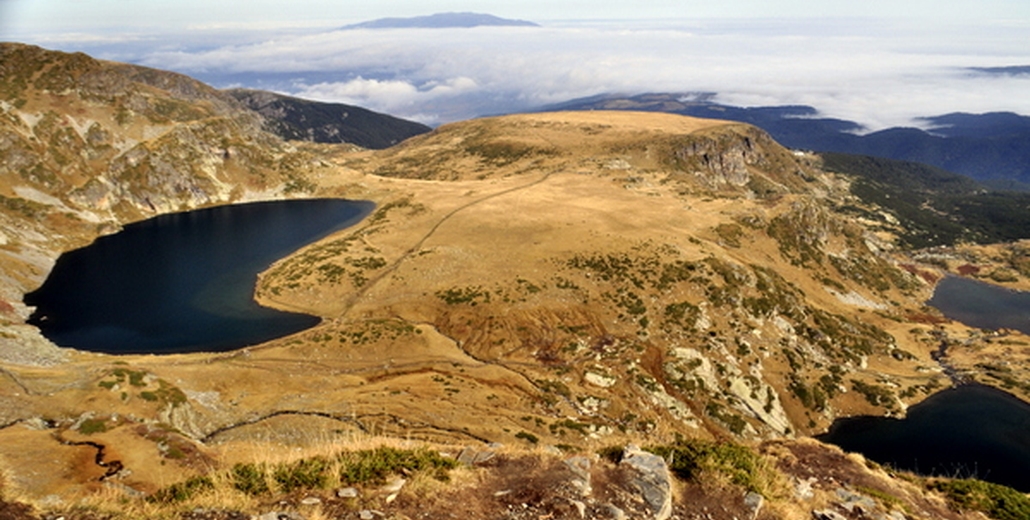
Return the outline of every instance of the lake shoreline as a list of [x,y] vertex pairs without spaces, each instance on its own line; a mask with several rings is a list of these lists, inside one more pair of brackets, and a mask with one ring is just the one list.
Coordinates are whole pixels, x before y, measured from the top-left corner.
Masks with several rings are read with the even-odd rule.
[[26,323],[37,326],[55,344],[76,350],[120,354],[165,354],[195,352],[223,352],[259,344],[318,325],[321,317],[263,307],[254,298],[257,276],[274,262],[310,244],[360,222],[376,207],[373,202],[325,198],[273,201],[218,206],[186,212],[167,214],[125,226],[120,233],[99,237],[90,246],[63,253],[39,290],[25,295],[24,303],[38,308]]

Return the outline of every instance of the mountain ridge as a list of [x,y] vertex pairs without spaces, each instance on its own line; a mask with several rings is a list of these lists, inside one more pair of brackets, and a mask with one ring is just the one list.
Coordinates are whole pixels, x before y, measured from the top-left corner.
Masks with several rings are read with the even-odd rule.
[[469,12],[447,12],[421,16],[383,18],[345,26],[341,28],[345,30],[356,29],[424,28],[438,29],[443,28],[470,28],[484,26],[498,26],[539,27],[539,25],[530,21],[507,19],[488,14]]
[[1030,117],[1011,113],[966,114],[956,113],[921,118],[930,129],[895,127],[862,134],[863,127],[855,122],[819,116],[816,108],[804,106],[738,107],[715,103],[713,93],[649,93],[636,95],[600,95],[550,106],[545,109],[598,109],[662,111],[698,117],[714,117],[750,123],[765,129],[779,142],[791,148],[817,151],[866,155],[924,163],[958,173],[1008,189],[1025,188],[1030,179],[1030,157],[1027,153],[1030,136]]

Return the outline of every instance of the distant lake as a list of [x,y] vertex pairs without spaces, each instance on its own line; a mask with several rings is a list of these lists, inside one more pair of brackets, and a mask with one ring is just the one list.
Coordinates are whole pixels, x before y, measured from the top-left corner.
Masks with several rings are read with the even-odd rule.
[[1024,492],[1030,492],[1030,405],[1005,392],[979,384],[969,384],[945,390],[910,408],[905,419],[862,416],[836,420],[828,433],[817,437],[821,441],[837,445],[846,451],[857,452],[876,462],[926,475],[977,478],[1009,486]]
[[938,309],[947,317],[973,327],[988,329],[1008,328],[1030,334],[1030,292],[1022,292],[962,277],[949,276],[939,281],[932,298],[926,303]]
[[316,199],[230,205],[162,216],[126,226],[120,233],[99,238],[89,246],[61,255],[42,288],[25,296],[25,303],[38,308],[28,322],[38,326],[46,337],[60,346],[106,353],[165,353],[231,350],[285,336],[318,324],[318,317],[282,312],[259,306],[252,298],[257,275],[275,261],[303,246],[360,221],[374,209],[372,202],[331,199]]

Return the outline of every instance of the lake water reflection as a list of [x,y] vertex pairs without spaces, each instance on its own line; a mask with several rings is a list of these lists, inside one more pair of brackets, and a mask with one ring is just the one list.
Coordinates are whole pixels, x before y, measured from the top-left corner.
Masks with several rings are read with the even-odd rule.
[[319,199],[231,205],[162,216],[126,226],[120,233],[99,238],[90,246],[61,255],[42,288],[25,296],[26,304],[38,307],[30,320],[55,344],[76,349],[112,353],[161,353],[232,350],[294,333],[319,323],[316,317],[273,310],[257,305],[252,296],[257,273],[298,248],[361,220],[375,207],[371,202]]

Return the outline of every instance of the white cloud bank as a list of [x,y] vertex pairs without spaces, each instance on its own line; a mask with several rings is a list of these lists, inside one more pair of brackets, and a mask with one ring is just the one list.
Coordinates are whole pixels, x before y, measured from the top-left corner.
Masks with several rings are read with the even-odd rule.
[[953,112],[1014,111],[1030,115],[1030,77],[971,74],[965,68],[1030,65],[1030,24],[1007,21],[983,22],[975,26],[928,26],[924,21],[810,20],[750,20],[604,24],[575,23],[539,28],[515,28],[356,30],[287,35],[256,43],[209,46],[202,50],[150,49],[133,61],[208,78],[275,76],[277,90],[307,98],[348,103],[434,124],[486,114],[510,112],[601,93],[679,92],[716,91],[720,102],[749,106],[760,105],[804,104],[816,107],[824,115],[857,121],[872,129],[911,124],[913,118]]

